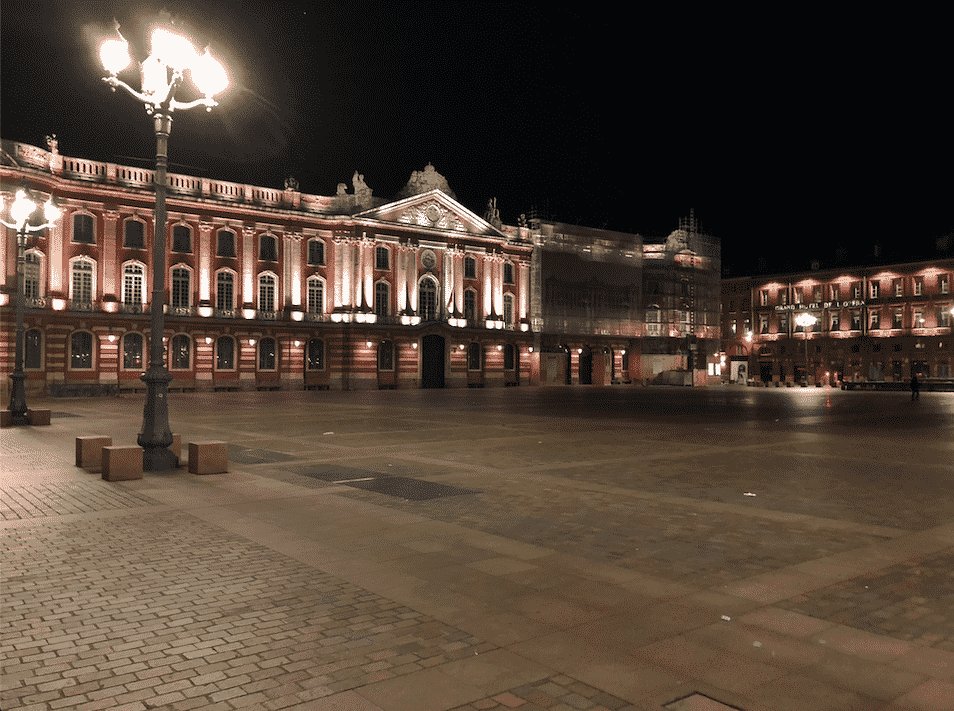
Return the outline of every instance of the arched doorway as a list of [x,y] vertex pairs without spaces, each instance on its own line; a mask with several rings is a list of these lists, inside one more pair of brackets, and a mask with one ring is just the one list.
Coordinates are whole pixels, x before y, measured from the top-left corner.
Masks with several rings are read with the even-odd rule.
[[579,353],[579,384],[592,384],[593,360],[592,352],[589,347],[583,347],[581,353]]
[[445,352],[446,346],[444,337],[434,334],[423,336],[421,352],[421,388],[444,388],[445,361]]

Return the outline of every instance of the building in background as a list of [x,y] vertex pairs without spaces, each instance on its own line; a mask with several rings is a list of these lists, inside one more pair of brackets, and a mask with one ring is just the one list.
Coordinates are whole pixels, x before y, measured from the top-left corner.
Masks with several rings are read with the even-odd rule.
[[[952,329],[954,298],[954,258],[941,258],[927,261],[836,269],[814,269],[803,273],[724,279],[722,283],[723,341],[727,360],[725,371],[727,378],[738,381],[738,368],[742,366],[749,379],[764,384],[791,384],[803,382],[837,385],[843,382],[906,382],[916,373],[920,379],[950,379],[954,374],[954,333]],[[805,312],[816,320],[806,329],[796,324],[796,317]]]
[[[174,174],[168,176],[166,243],[166,364],[173,377],[169,390],[340,389],[490,386],[654,381],[704,384],[717,368],[719,243],[699,233],[692,219],[660,244],[644,244],[641,236],[535,220],[515,226],[502,225],[493,201],[482,218],[457,202],[446,180],[430,165],[414,174],[393,202],[376,197],[358,172],[332,196],[305,195],[291,177],[280,190]],[[45,149],[4,140],[0,174],[5,198],[23,183],[40,195],[53,194],[64,212],[56,225],[30,240],[25,268],[26,322],[25,366],[28,392],[57,395],[110,393],[146,388],[139,378],[148,363],[154,195],[153,171],[61,156],[54,140]],[[5,227],[0,262],[3,325],[0,348],[6,373],[14,361],[13,308],[16,285],[16,243]]]

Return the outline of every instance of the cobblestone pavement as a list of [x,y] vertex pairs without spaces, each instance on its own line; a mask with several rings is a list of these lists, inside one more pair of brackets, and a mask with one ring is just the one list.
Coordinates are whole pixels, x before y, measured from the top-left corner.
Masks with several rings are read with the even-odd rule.
[[954,548],[949,548],[934,555],[881,569],[778,603],[778,607],[901,640],[909,640],[916,644],[954,652]]
[[[626,497],[625,492],[609,493],[562,486],[559,480],[548,481],[541,496],[540,487],[530,488],[518,481],[503,481],[504,487],[485,493],[415,503],[373,492],[355,491],[341,495],[442,521],[453,522],[528,543],[680,582],[708,587],[888,540],[890,536],[855,530],[839,530],[822,527],[817,521],[778,520],[736,511],[700,511],[689,503],[679,504],[653,499]],[[454,482],[465,486],[477,483],[477,477],[455,477]]]
[[[3,708],[45,704],[50,708],[81,707],[99,701],[105,709],[140,701],[156,707],[182,702],[178,707],[202,708],[241,696],[245,705],[277,709],[487,651],[496,647],[425,615],[300,564],[178,512],[167,512],[130,525],[127,518],[111,518],[13,529],[3,540],[4,582],[2,625]],[[71,579],[67,591],[62,582],[66,574]]]
[[[106,434],[119,444],[136,442],[143,397],[53,401],[53,425],[0,432],[0,703],[5,711],[112,710],[472,711],[476,709],[830,711],[954,711],[954,397],[925,395],[918,404],[889,394],[731,389],[509,388],[468,391],[177,394],[170,397],[171,420],[184,442],[213,438],[230,444],[229,473],[199,477],[179,471],[145,474],[143,480],[109,483],[72,465],[75,435]],[[403,476],[400,488],[346,481]],[[406,500],[421,491],[440,498]]]

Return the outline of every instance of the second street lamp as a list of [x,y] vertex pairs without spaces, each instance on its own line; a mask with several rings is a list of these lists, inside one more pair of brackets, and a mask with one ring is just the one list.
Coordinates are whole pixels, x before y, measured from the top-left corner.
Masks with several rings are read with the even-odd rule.
[[[168,385],[172,378],[164,363],[164,305],[166,231],[167,147],[174,110],[204,106],[208,111],[218,103],[212,98],[228,86],[228,77],[222,65],[209,54],[208,48],[200,55],[189,40],[165,27],[157,27],[152,31],[150,55],[140,64],[141,91],[137,91],[116,76],[131,63],[125,38],[103,42],[100,48],[100,59],[109,76],[102,79],[114,90],[119,86],[144,104],[147,114],[153,116],[156,139],[156,158],[152,297],[150,304],[150,363],[142,378],[148,388],[143,417],[143,426],[137,441],[143,449],[143,467],[145,471],[160,471],[176,468],[176,457],[168,448],[173,439],[169,425],[168,406]],[[203,97],[189,102],[177,102],[174,97],[187,72]]]
[[[39,212],[40,206],[32,200],[24,187],[16,191],[15,201],[10,206],[11,223],[0,218],[0,224],[16,231],[17,249],[17,267],[16,326],[15,365],[11,376],[12,384],[9,409],[12,424],[19,425],[28,424],[29,420],[25,394],[24,351],[25,346],[23,318],[25,295],[25,251],[29,235],[43,230],[52,225],[59,217],[62,212],[53,204],[52,195],[43,206],[44,224],[32,225],[28,221]],[[3,200],[0,196],[0,211],[3,211]]]

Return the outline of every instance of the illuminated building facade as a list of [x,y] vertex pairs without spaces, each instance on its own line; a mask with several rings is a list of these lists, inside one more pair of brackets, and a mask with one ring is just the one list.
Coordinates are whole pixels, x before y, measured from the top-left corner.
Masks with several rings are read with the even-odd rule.
[[[722,283],[723,338],[727,359],[726,376],[737,381],[739,366],[748,379],[767,384],[800,383],[807,374],[809,382],[837,385],[843,382],[906,382],[916,373],[920,379],[950,379],[954,374],[954,336],[951,310],[954,305],[954,259],[945,258],[929,261],[829,270],[816,270],[796,274],[724,279]],[[815,317],[814,324],[805,329],[795,324],[796,315],[805,312]]]
[[[358,173],[332,197],[301,193],[293,178],[280,190],[174,174],[168,176],[166,243],[166,365],[173,377],[169,390],[341,389],[494,386],[557,383],[605,383],[647,380],[672,367],[693,367],[705,382],[705,358],[653,364],[642,357],[645,337],[683,340],[685,353],[709,353],[712,370],[719,332],[707,315],[682,321],[664,308],[651,315],[661,335],[646,329],[644,263],[667,264],[696,284],[718,273],[718,255],[694,254],[692,239],[644,247],[639,236],[540,222],[511,227],[501,224],[493,208],[482,218],[458,203],[444,179],[430,166],[414,173],[403,192],[392,202],[377,198]],[[54,141],[45,149],[4,140],[0,174],[5,198],[23,182],[38,195],[53,195],[64,213],[54,226],[30,240],[25,265],[26,326],[25,361],[28,394],[91,395],[146,388],[140,377],[148,362],[154,196],[153,171],[61,156]],[[12,233],[5,229],[1,256],[3,324],[0,352],[6,373],[14,360],[13,307],[16,284],[16,248]]]

